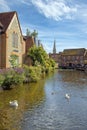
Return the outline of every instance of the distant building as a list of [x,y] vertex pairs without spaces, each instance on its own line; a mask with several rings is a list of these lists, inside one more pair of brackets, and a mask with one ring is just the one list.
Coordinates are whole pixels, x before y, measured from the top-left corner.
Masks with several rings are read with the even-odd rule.
[[49,57],[52,58],[57,64],[59,62],[59,58],[60,54],[58,53],[49,53]]
[[25,57],[23,63],[29,66],[32,65],[32,60],[28,57],[30,56],[27,56],[29,49],[30,48],[34,45],[35,45],[34,41],[34,37],[30,36],[24,36],[25,44]]
[[35,43],[34,42],[34,38],[31,36],[25,36],[23,37],[25,41],[25,52],[26,56],[29,50],[29,48],[31,48]]
[[53,50],[53,54],[56,54],[56,41],[54,40]]
[[84,56],[84,65],[87,65],[87,51],[86,49]]
[[86,61],[87,63],[87,55],[86,57],[87,53],[87,50],[84,48],[79,48],[77,49],[65,49],[60,55],[59,62],[59,66],[62,67],[74,67],[78,65],[84,65],[85,63]]
[[49,57],[52,58],[58,65],[59,55],[60,57],[59,53],[56,53],[56,41],[54,39],[53,49],[53,53],[49,53]]

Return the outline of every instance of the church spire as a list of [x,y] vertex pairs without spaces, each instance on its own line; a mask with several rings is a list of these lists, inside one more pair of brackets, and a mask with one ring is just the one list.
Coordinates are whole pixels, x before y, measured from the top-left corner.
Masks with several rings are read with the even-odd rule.
[[56,41],[54,39],[53,51],[53,53],[56,53]]

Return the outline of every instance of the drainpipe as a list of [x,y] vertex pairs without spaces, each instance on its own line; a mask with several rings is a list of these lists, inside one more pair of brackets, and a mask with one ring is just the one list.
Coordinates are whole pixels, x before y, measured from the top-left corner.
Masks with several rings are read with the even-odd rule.
[[0,30],[0,70],[1,68],[1,28]]

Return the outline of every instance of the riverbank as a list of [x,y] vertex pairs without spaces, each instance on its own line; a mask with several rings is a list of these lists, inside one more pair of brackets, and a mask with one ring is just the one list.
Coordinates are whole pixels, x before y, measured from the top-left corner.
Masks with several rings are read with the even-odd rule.
[[26,65],[24,65],[23,68],[17,67],[13,68],[5,69],[0,70],[0,88],[6,90],[6,89],[10,89],[14,88],[14,86],[21,84],[27,83],[36,82],[41,79],[45,75],[51,71],[55,70],[54,69],[54,67],[45,68],[44,66],[39,66],[41,65],[37,66],[30,66],[30,67]]
[[76,66],[61,66],[58,68],[63,69],[70,69],[82,71],[87,72],[87,65],[82,65],[84,66],[78,65]]

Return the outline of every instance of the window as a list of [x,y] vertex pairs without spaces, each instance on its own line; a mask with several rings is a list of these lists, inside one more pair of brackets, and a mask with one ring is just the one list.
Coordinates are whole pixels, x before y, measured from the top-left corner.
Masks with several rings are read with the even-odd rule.
[[16,32],[15,37],[15,47],[18,48],[18,34]]
[[15,47],[15,33],[13,31],[12,36],[12,46]]
[[12,47],[17,48],[18,48],[18,34],[14,32],[12,34]]

